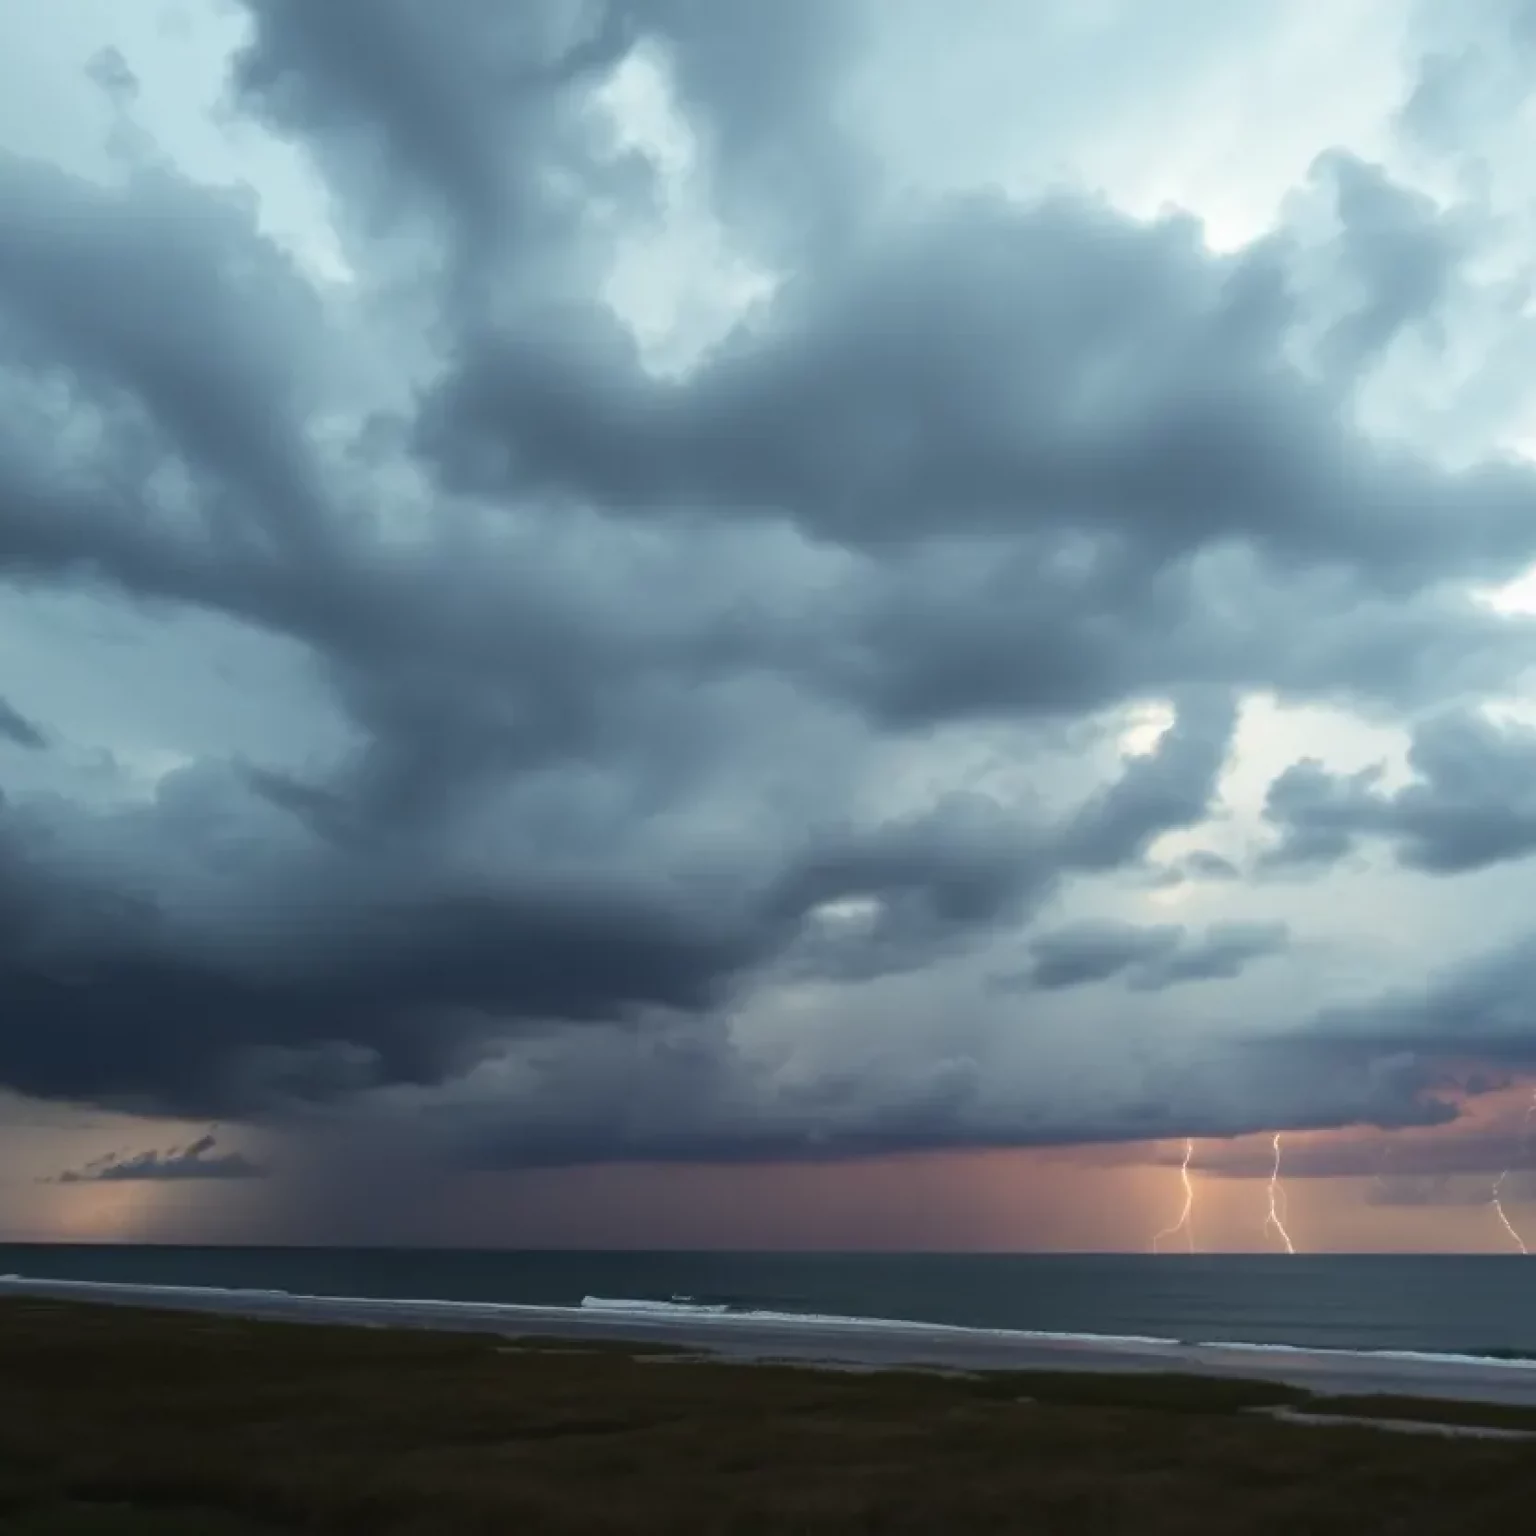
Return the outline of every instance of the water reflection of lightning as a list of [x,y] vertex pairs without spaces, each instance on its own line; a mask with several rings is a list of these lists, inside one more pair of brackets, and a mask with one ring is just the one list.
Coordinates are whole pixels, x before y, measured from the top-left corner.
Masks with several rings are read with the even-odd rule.
[[[1521,1235],[1509,1219],[1504,1209],[1501,1198],[1501,1190],[1512,1170],[1512,1164],[1504,1169],[1493,1182],[1489,1203],[1500,1224],[1522,1254],[1527,1256],[1530,1251]],[[1522,1152],[1530,1136],[1533,1117],[1536,1117],[1536,1091],[1535,1091],[1523,1117],[1517,1145],[1516,1157]]]
[[1295,1254],[1295,1249],[1285,1223],[1288,1211],[1285,1191],[1280,1179],[1280,1172],[1282,1151],[1281,1134],[1277,1131],[1273,1137],[1274,1160],[1268,1186],[1268,1212],[1265,1222],[1266,1229],[1272,1227],[1282,1242],[1288,1254]]
[[1189,1171],[1194,1149],[1193,1138],[1186,1138],[1184,1153],[1180,1169],[1184,1199],[1179,1217],[1173,1224],[1155,1234],[1152,1240],[1152,1251],[1157,1254],[1161,1240],[1174,1236],[1182,1230],[1185,1234],[1189,1253],[1194,1253],[1195,1247],[1192,1220],[1194,1200],[1194,1189]]

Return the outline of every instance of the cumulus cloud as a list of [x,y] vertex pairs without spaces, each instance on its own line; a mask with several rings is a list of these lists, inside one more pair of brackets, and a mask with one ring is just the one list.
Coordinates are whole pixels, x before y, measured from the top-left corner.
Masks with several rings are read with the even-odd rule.
[[1384,789],[1380,765],[1344,775],[1330,773],[1314,760],[1292,765],[1271,784],[1266,801],[1266,818],[1280,832],[1279,842],[1264,855],[1269,866],[1331,864],[1351,854],[1366,837],[1387,840],[1403,867],[1435,875],[1457,874],[1529,856],[1536,848],[1536,729],[1518,722],[1497,723],[1477,711],[1457,710],[1428,720],[1414,730],[1407,758],[1413,779],[1398,789]]
[[[101,179],[0,151],[0,583],[147,625],[189,614],[301,674],[318,725],[270,730],[270,751],[183,751],[138,737],[118,743],[140,777],[106,798],[67,780],[0,799],[0,1084],[35,1097],[150,1112],[423,1124],[461,1162],[828,1155],[897,1148],[1238,1133],[1261,1126],[1437,1122],[1455,1111],[1433,1072],[1382,1072],[1381,1053],[1459,1049],[1479,1004],[1290,1019],[1274,1007],[1244,1028],[1161,1016],[1158,995],[1187,982],[1241,988],[1251,966],[1294,949],[1283,922],[1063,924],[1053,908],[1135,884],[1238,887],[1237,866],[1198,843],[1221,804],[1245,692],[1404,716],[1512,687],[1527,662],[1530,627],[1474,595],[1536,558],[1536,468],[1493,452],[1459,464],[1363,424],[1356,395],[1401,348],[1431,336],[1476,280],[1486,209],[1442,205],[1342,147],[1321,156],[1269,234],[1220,251],[1189,212],[1138,217],[1082,190],[912,192],[848,125],[842,92],[885,14],[867,3],[611,4],[246,0],[227,106],[280,138],[322,177],[346,278],[318,278],[247,198],[141,152]],[[1416,788],[1395,792],[1303,764],[1270,791],[1283,860],[1339,858],[1362,835],[1392,837],[1415,868],[1474,868],[1524,852],[1523,736],[1448,715],[1415,736]],[[681,128],[701,227],[762,279],[687,367],[659,369],[609,285],[614,262],[672,219],[663,152],[620,133],[610,99],[638,70]],[[1115,745],[1127,711],[1155,703],[1172,721],[1149,751]],[[0,704],[0,738],[36,747],[55,733]],[[1023,948],[1025,996],[987,982]]]

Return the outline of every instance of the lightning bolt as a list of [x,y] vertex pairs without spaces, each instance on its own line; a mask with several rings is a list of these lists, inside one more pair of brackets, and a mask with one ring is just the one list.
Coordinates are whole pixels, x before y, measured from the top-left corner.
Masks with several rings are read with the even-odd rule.
[[[1506,1214],[1501,1199],[1501,1190],[1512,1170],[1511,1165],[1506,1167],[1493,1182],[1489,1203],[1495,1215],[1505,1231],[1522,1255],[1528,1255],[1530,1251],[1525,1242]],[[1536,1115],[1536,1093],[1535,1091],[1523,1117],[1517,1144],[1516,1157],[1523,1150],[1529,1138],[1533,1119]]]
[[1155,1234],[1152,1240],[1152,1252],[1157,1253],[1162,1240],[1173,1236],[1182,1230],[1185,1234],[1189,1252],[1194,1253],[1195,1247],[1192,1220],[1194,1200],[1194,1189],[1189,1171],[1194,1149],[1193,1138],[1186,1138],[1184,1153],[1180,1169],[1183,1192],[1183,1205],[1178,1218],[1173,1224]]
[[1506,1169],[1494,1180],[1489,1202],[1497,1218],[1522,1255],[1529,1255],[1529,1250],[1518,1232],[1506,1215],[1500,1197],[1500,1191],[1509,1173],[1510,1169]]
[[1281,1134],[1277,1131],[1273,1137],[1274,1160],[1268,1186],[1268,1211],[1265,1222],[1266,1229],[1273,1227],[1288,1254],[1295,1254],[1294,1245],[1285,1225],[1285,1220],[1288,1209],[1284,1187],[1280,1180],[1282,1149]]

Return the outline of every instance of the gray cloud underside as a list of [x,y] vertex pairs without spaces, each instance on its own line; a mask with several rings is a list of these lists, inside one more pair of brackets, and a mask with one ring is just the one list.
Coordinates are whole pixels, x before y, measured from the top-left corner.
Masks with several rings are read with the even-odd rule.
[[[611,851],[612,866],[589,871],[524,838],[518,874],[453,876],[453,823],[432,825],[448,842],[435,869],[420,832],[396,844],[384,828],[362,843],[318,837],[240,771],[201,766],[169,774],[147,806],[103,817],[96,835],[132,860],[177,848],[158,903],[123,893],[85,869],[50,865],[49,844],[63,834],[46,807],[15,807],[0,822],[0,952],[14,1017],[47,1017],[50,1029],[8,1034],[11,1083],[32,1095],[150,1102],[185,1113],[233,1111],[288,1094],[319,1098],[388,1082],[434,1083],[466,1067],[505,1030],[643,1014],[646,1009],[700,1011],[724,1000],[733,983],[778,960],[800,975],[871,976],[906,968],[1033,909],[1065,874],[1136,859],[1157,833],[1199,819],[1215,786],[1232,724],[1230,708],[1194,704],[1158,745],[1061,827],[1024,827],[984,799],[951,798],[917,820],[805,828],[788,848],[748,844],[731,861],[646,872],[644,843]],[[816,920],[824,904],[858,898],[877,902],[875,920],[848,928]],[[505,807],[532,820],[558,803],[545,791]]]
[[1307,1037],[1389,1053],[1434,1053],[1509,1071],[1536,1067],[1536,936],[1526,935],[1446,968],[1422,987],[1397,989],[1369,1002],[1326,1009],[1310,1023]]
[[[1375,1205],[1489,1205],[1495,1181],[1502,1178],[1501,1195],[1511,1202],[1528,1199],[1536,1189],[1536,1147],[1527,1130],[1516,1123],[1501,1130],[1459,1130],[1453,1135],[1402,1131],[1385,1142],[1380,1136],[1333,1137],[1282,1144],[1282,1177],[1287,1183],[1299,1180],[1349,1178],[1364,1180],[1364,1200]],[[1266,1183],[1274,1163],[1269,1146],[1212,1142],[1200,1146],[1198,1168],[1202,1177],[1249,1179]]]
[[1085,923],[1041,934],[1030,943],[1031,964],[1023,973],[999,979],[1003,986],[1017,985],[1048,991],[1076,987],[1123,977],[1134,990],[1156,991],[1181,983],[1234,978],[1251,962],[1284,952],[1291,936],[1283,923],[1225,923],[1211,925],[1203,934],[1193,935],[1182,925],[1140,925],[1124,923]]
[[[355,745],[334,763],[195,762],[116,810],[14,794],[0,805],[0,1081],[27,1094],[185,1113],[257,1114],[478,1079],[504,1051],[545,1051],[493,1108],[462,1110],[494,1157],[768,1155],[912,1145],[1043,1141],[1445,1116],[1425,1079],[1382,1077],[1352,1044],[1335,1072],[1328,1042],[1260,1042],[1081,1107],[987,1104],[985,1066],[962,1052],[889,1081],[843,1072],[790,1088],[755,1078],[714,1021],[770,985],[915,977],[1029,921],[1065,882],[1142,866],[1157,836],[1204,820],[1230,745],[1239,688],[1408,708],[1510,683],[1526,665],[1528,628],[1477,605],[1465,584],[1509,577],[1536,555],[1536,474],[1510,461],[1453,471],[1351,426],[1350,392],[1398,339],[1430,321],[1472,247],[1461,222],[1342,153],[1321,160],[1306,193],[1338,221],[1321,288],[1292,230],[1218,257],[1183,217],[1141,224],[1085,197],[939,199],[894,215],[860,149],[836,126],[835,87],[869,17],[856,5],[636,0],[604,7],[247,0],[254,29],[232,83],[237,101],[315,154],[359,277],[348,306],[388,332],[406,293],[437,338],[409,407],[354,400],[353,337],[241,202],[145,162],[116,190],[0,157],[0,581],[221,618],[300,650]],[[637,43],[666,53],[725,225],[785,274],[776,295],[679,379],[655,376],[596,293],[614,211],[643,223],[659,194],[647,164],[611,149],[584,106],[592,87]],[[869,799],[902,743],[966,724],[1063,722],[1146,697],[1172,697],[1178,719],[1158,748],[1054,820],[972,793],[877,816]],[[1283,939],[1233,928],[1102,969],[1153,985],[1232,974]],[[656,1124],[614,1124],[611,1097],[643,1047]],[[652,1049],[679,1021],[704,1021],[712,1044]],[[1307,368],[1290,342],[1325,316]],[[1190,876],[1227,876],[1211,855]]]
[[0,742],[7,742],[13,745],[39,751],[47,745],[47,739],[44,733],[31,721],[14,708],[6,699],[0,696]]
[[595,1160],[698,1161],[823,1160],[950,1148],[1042,1147],[1091,1142],[1139,1143],[1179,1131],[1212,1142],[1272,1125],[1314,1130],[1352,1123],[1392,1127],[1442,1125],[1457,1117],[1456,1084],[1426,1059],[1386,1059],[1367,1047],[1325,1044],[1308,1051],[1272,1041],[1208,1046],[1197,1061],[1141,1067],[1132,1080],[1116,1070],[1113,1050],[1102,1049],[1098,1085],[1056,1076],[1022,1084],[1000,1080],[988,1062],[954,1049],[896,1069],[882,1063],[823,1073],[815,1081],[778,1082],[719,1043],[644,1041],[629,1046],[591,1039],[500,1090],[493,1104],[460,1099],[439,1122],[412,1128],[440,1158],[467,1167],[557,1166]]

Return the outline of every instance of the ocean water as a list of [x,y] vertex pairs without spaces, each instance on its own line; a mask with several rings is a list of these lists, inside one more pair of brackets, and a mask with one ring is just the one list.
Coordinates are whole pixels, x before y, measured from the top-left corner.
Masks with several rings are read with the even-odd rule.
[[0,1276],[134,1286],[166,1286],[287,1293],[292,1296],[532,1305],[655,1315],[790,1314],[821,1319],[875,1319],[1052,1334],[1484,1356],[1536,1356],[1536,1264],[1515,1256],[1140,1256],[647,1253],[121,1246],[0,1245]]

